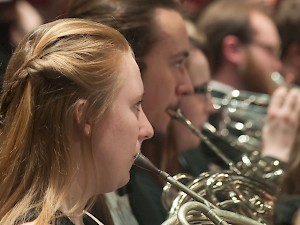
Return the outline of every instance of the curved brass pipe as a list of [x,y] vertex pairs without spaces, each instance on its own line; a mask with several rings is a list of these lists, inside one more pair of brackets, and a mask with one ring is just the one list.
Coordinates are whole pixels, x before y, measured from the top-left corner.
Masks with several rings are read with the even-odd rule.
[[[188,212],[192,210],[200,211],[203,214],[214,224],[219,225],[230,225],[225,221],[227,220],[236,224],[251,225],[264,225],[256,221],[241,215],[228,211],[219,209],[214,205],[196,193],[192,190],[188,188],[180,182],[179,182],[172,177],[170,175],[154,166],[150,160],[140,153],[136,157],[134,164],[139,167],[143,169],[147,170],[157,175],[163,179],[170,183],[180,190],[188,195],[192,198],[198,202],[190,202],[185,204],[179,211],[177,219],[174,217],[164,222],[163,225],[174,225],[176,224],[189,225],[189,222],[186,220]],[[176,222],[179,221],[179,223]]]
[[[226,163],[227,163],[230,169],[229,171],[211,172],[202,173],[202,174],[195,178],[183,178],[186,179],[190,179],[190,181],[187,185],[188,189],[192,190],[215,205],[219,208],[229,210],[227,209],[239,211],[238,213],[257,220],[261,222],[269,221],[272,216],[272,211],[274,200],[275,191],[276,189],[272,187],[272,183],[269,183],[264,180],[267,176],[277,175],[279,170],[282,171],[281,168],[277,170],[277,165],[276,160],[268,164],[265,160],[262,159],[257,151],[249,152],[252,154],[242,156],[242,160],[235,164],[217,147],[196,127],[183,115],[180,109],[176,111],[169,111],[170,116],[182,123],[186,126],[195,134],[218,156]],[[176,215],[181,207],[183,205],[191,200],[186,194],[180,193],[178,195],[175,199],[170,197],[171,186],[167,184],[164,188],[162,196],[162,200],[167,209],[170,209],[170,215]],[[179,174],[174,176],[181,180],[183,176]],[[211,132],[215,135],[213,129]],[[171,206],[170,205],[171,200],[173,202]],[[269,173],[264,174],[266,171]]]
[[[266,158],[262,158],[259,151],[248,151],[244,149],[240,150],[243,154],[239,162],[235,163],[224,154],[223,151],[210,141],[208,137],[205,135],[186,118],[183,114],[179,108],[177,111],[173,111],[169,110],[168,112],[171,118],[175,119],[183,124],[202,140],[202,142],[210,149],[221,159],[228,165],[230,171],[232,171],[236,174],[250,176],[263,181],[266,179],[272,182],[277,182],[280,177],[283,173],[283,169],[278,160]],[[213,130],[213,126],[208,127],[208,126],[203,127],[207,133],[208,132],[216,137],[225,141],[227,141],[221,137]],[[241,146],[230,145],[231,143],[226,142],[232,147],[236,149]],[[267,186],[274,186],[274,184],[270,183],[266,183]]]
[[[161,225],[169,225],[180,224],[184,225],[197,224],[203,224],[203,223],[207,224],[206,219],[206,218],[209,218],[209,220],[214,221],[214,215],[210,215],[213,213],[227,221],[231,224],[244,225],[262,225],[262,224],[254,220],[239,214],[224,210],[217,209],[213,209],[209,211],[208,210],[202,203],[196,202],[188,202],[181,206],[180,208],[177,215],[175,215],[167,220]],[[207,217],[203,219],[203,213]],[[216,224],[215,222],[212,223]],[[178,224],[177,222],[178,219]]]
[[169,110],[168,112],[171,117],[179,121],[185,125],[196,135],[200,138],[201,138],[201,140],[219,157],[229,166],[230,170],[234,171],[237,174],[241,174],[241,172],[235,165],[232,160],[231,160],[223,154],[221,150],[214,145],[208,138],[208,137],[203,134],[200,130],[191,123],[191,121],[186,118],[183,114],[180,109],[176,109],[178,110],[176,112]]

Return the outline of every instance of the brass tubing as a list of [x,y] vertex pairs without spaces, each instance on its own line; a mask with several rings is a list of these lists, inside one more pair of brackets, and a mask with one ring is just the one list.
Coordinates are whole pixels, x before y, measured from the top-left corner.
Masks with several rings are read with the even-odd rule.
[[[171,176],[167,173],[159,169],[147,158],[141,153],[139,153],[136,157],[134,164],[139,167],[143,169],[147,170],[157,175],[173,185],[181,191],[185,193],[195,200],[204,204],[207,208],[207,210],[213,213],[214,212],[210,209],[213,209],[217,207],[202,197],[200,196],[195,192],[191,190],[184,185],[180,182],[176,180]],[[214,215],[211,215],[216,223],[214,224],[224,225],[228,225],[228,223],[222,219],[216,214],[212,214]]]
[[176,113],[169,111],[169,114],[172,118],[177,120],[182,123],[186,126],[204,142],[215,154],[219,157],[228,165],[230,170],[234,171],[236,174],[240,175],[241,173],[241,171],[235,166],[234,162],[224,155],[221,150],[214,145],[208,138],[207,136],[202,133],[201,132],[198,128],[193,125],[182,113],[180,109],[177,109]]

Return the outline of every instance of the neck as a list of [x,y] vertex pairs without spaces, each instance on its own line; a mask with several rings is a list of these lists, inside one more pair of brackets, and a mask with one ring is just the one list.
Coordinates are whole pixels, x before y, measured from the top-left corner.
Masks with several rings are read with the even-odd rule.
[[78,196],[82,196],[82,193],[84,193],[84,191],[81,187],[77,182],[74,182],[74,185],[71,186],[68,196],[66,200],[63,204],[60,210],[67,215],[72,222],[77,225],[84,225],[83,220],[83,210],[89,199],[88,195],[84,195],[84,196],[80,198],[80,202],[78,202]]
[[73,224],[80,225],[84,225],[83,220],[83,207],[80,207],[76,209],[76,210],[69,214],[70,210],[72,210],[72,204],[66,202],[61,208],[61,211],[67,215],[70,220],[71,220]]

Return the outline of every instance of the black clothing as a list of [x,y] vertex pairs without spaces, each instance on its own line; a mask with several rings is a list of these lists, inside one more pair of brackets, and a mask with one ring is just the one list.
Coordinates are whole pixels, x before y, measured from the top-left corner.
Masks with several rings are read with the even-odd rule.
[[[68,217],[65,217],[58,219],[55,224],[56,225],[75,225]],[[97,223],[88,216],[85,215],[83,219],[84,224],[87,225],[98,225]]]
[[162,188],[148,171],[145,171],[137,167],[133,166],[131,170],[131,177],[130,181],[127,186],[128,194],[131,207],[134,215],[140,225],[156,225],[160,224],[166,220],[167,216],[167,212],[164,208],[161,201]]
[[[223,170],[228,170],[229,168],[227,164],[209,148],[206,144],[202,142],[199,148],[192,149],[183,153],[179,159],[179,162],[184,171],[185,172],[193,176],[197,176],[204,172],[209,171],[209,164],[212,163],[219,166]],[[242,156],[242,152],[233,148],[227,143],[219,138],[213,137],[209,137],[209,139],[226,157],[234,162],[240,161]]]
[[[57,225],[76,225],[67,217],[61,217],[57,219],[56,219],[54,224]],[[84,225],[98,225],[95,221],[88,216],[86,215],[84,215],[83,219]],[[30,214],[32,215],[27,218],[27,222],[29,222],[35,220],[38,215],[39,214],[35,211],[32,211]],[[61,213],[62,212],[57,212],[57,215],[60,215]]]
[[283,196],[278,199],[275,205],[274,212],[274,223],[277,225],[291,225],[293,224],[293,220],[296,213],[300,208],[300,196],[294,195],[286,195],[288,196]]

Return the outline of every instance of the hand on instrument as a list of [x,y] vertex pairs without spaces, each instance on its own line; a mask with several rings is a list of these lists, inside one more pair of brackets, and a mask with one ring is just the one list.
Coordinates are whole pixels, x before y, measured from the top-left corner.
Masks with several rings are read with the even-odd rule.
[[296,88],[289,89],[284,87],[277,88],[272,97],[270,104],[268,108],[268,114],[263,129],[262,140],[263,144],[262,155],[265,156],[270,156],[278,159],[284,162],[288,161],[291,149],[293,145],[297,132],[299,124],[300,114],[300,90]]

